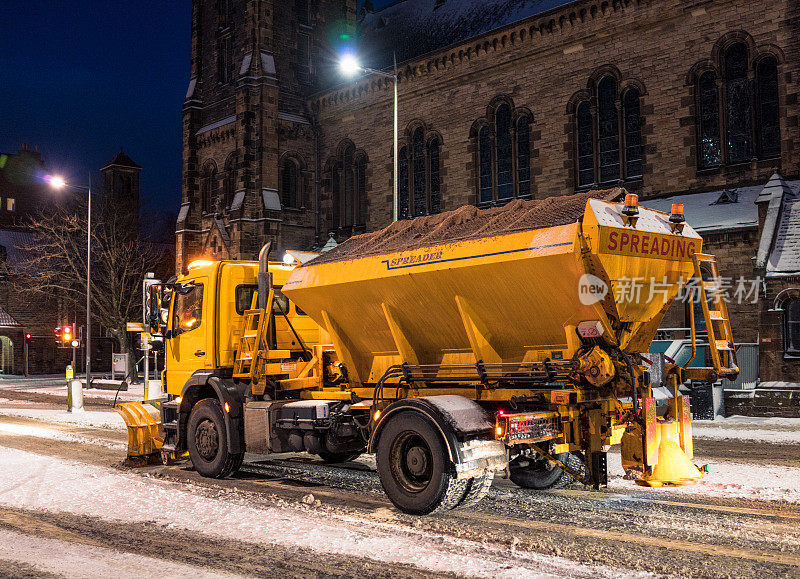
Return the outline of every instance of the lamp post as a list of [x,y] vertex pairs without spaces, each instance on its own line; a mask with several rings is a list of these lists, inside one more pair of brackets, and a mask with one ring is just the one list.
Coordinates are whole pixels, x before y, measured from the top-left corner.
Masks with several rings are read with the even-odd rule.
[[91,184],[91,172],[89,176],[88,186],[80,186],[69,184],[62,178],[57,176],[50,176],[45,179],[56,189],[60,189],[69,188],[75,190],[86,192],[88,200],[87,207],[87,239],[86,292],[86,329],[85,336],[86,352],[85,356],[86,376],[86,387],[89,388],[91,383],[91,286],[90,282],[91,278]]
[[393,101],[393,210],[393,221],[398,221],[398,161],[399,157],[398,146],[398,77],[396,64],[395,60],[393,73],[388,73],[380,70],[362,66],[355,55],[351,53],[342,56],[339,63],[341,72],[347,76],[352,76],[359,72],[369,73],[392,79],[393,83],[394,96]]

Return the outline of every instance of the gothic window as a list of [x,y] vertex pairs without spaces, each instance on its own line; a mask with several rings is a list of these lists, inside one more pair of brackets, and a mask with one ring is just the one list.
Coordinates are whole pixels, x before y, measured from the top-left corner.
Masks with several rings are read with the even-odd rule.
[[780,155],[780,137],[778,91],[778,72],[776,59],[770,56],[759,61],[756,72],[758,117],[758,138],[760,149],[760,156],[763,158],[776,157]]
[[625,144],[625,179],[638,178],[643,175],[642,166],[641,132],[640,119],[640,95],[638,89],[632,87],[625,91],[623,99],[624,130]]
[[582,101],[577,108],[577,132],[578,166],[578,180],[579,186],[586,186],[594,183],[594,139],[593,122],[591,110],[591,105],[589,101]]
[[226,160],[222,185],[223,191],[223,199],[225,207],[230,207],[234,199],[236,184],[236,154],[232,153]]
[[425,215],[427,210],[426,203],[426,186],[425,163],[424,131],[421,126],[414,131],[412,138],[412,163],[413,177],[412,181],[413,187],[413,217]]
[[308,33],[298,33],[297,38],[297,68],[298,80],[302,83],[310,83],[311,66],[310,64],[311,60],[310,37]]
[[284,208],[300,208],[299,195],[299,173],[298,166],[295,160],[286,158],[283,162],[281,169],[281,192],[282,204]]
[[482,125],[478,131],[477,135],[473,134],[477,141],[477,155],[476,160],[478,183],[478,203],[482,205],[491,204],[503,204],[514,198],[531,195],[531,150],[530,113],[518,109],[514,110],[510,103],[501,102],[496,107],[488,123]]
[[618,113],[616,105],[617,91],[617,82],[612,76],[605,76],[598,84],[598,138],[600,181],[602,183],[618,180],[620,176],[619,133],[619,126]]
[[208,213],[214,212],[217,194],[217,169],[216,164],[212,161],[207,161],[204,166],[202,173],[200,186],[201,194],[201,212]]
[[721,164],[720,132],[719,119],[719,105],[716,75],[713,71],[707,71],[698,77],[697,84],[698,132],[699,141],[698,154],[698,164],[701,169],[715,167]]
[[356,185],[357,199],[356,208],[355,225],[366,225],[367,217],[367,202],[366,183],[367,161],[366,156],[362,154],[358,158],[355,165],[356,177]]
[[491,150],[492,146],[489,127],[484,125],[479,132],[479,168],[480,192],[479,199],[481,203],[491,202],[493,198],[493,188],[492,167]]
[[435,214],[441,211],[440,171],[440,144],[438,138],[434,137],[428,142],[428,159],[430,170],[430,180],[429,189],[430,193],[429,197],[430,209],[430,214]]
[[643,155],[641,101],[641,91],[635,87],[628,88],[620,95],[618,82],[614,76],[606,75],[597,82],[592,99],[597,103],[595,108],[589,99],[581,100],[575,108],[575,120],[577,159],[577,187],[587,187],[596,184],[606,184],[618,181],[623,177],[630,180],[641,179],[643,174]]
[[398,161],[398,219],[406,219],[410,217],[409,208],[409,173],[408,154],[407,147],[403,147],[399,150]]
[[511,125],[511,113],[510,108],[504,104],[498,107],[495,115],[496,137],[497,188],[497,197],[498,201],[506,201],[513,198],[514,194]]
[[516,127],[517,149],[518,194],[520,197],[530,195],[531,191],[530,166],[530,119],[526,116],[522,116],[518,119]]
[[340,154],[337,160],[332,163],[333,169],[331,177],[331,193],[333,205],[333,226],[338,227],[350,228],[354,226],[362,226],[366,224],[366,211],[367,207],[366,190],[366,182],[368,160],[362,151],[356,152],[354,144],[347,142],[340,150]]
[[724,54],[725,104],[726,109],[727,151],[729,163],[740,163],[750,161],[753,155],[751,117],[752,118],[750,94],[748,76],[748,53],[746,45],[742,43],[738,43],[729,47]]
[[217,74],[218,82],[222,84],[229,83],[233,78],[233,68],[232,39],[230,33],[218,39],[217,48]]
[[800,355],[800,299],[795,298],[787,302],[784,306],[784,349],[786,354],[796,355]]

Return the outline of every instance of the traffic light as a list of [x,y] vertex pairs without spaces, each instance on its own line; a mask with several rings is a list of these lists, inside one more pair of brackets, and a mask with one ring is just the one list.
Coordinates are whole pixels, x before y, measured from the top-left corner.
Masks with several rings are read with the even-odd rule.
[[25,338],[25,342],[26,344],[30,344],[32,339],[32,334],[30,333],[26,333],[24,337]]
[[66,325],[67,326],[62,326],[55,329],[55,333],[56,343],[61,346],[70,346],[73,339],[73,335],[72,326]]

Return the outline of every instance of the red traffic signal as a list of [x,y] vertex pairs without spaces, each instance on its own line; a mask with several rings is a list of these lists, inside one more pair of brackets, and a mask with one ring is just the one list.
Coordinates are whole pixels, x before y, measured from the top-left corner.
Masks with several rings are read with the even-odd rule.
[[26,333],[24,337],[25,337],[25,341],[26,343],[30,343],[32,338],[32,334],[28,333]]
[[55,329],[55,335],[57,343],[68,344],[71,342],[73,337],[72,326],[66,325]]

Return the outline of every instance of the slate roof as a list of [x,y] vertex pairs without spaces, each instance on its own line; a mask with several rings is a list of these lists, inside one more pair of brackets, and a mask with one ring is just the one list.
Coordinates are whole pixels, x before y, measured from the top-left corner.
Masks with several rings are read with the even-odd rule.
[[0,327],[17,327],[21,325],[7,312],[0,306]]
[[800,271],[800,200],[797,196],[798,187],[793,188],[795,195],[791,198],[785,198],[782,209],[779,223],[775,235],[774,244],[766,265],[766,276],[797,275]]
[[[758,211],[755,202],[764,187],[763,185],[753,186],[699,193],[678,195],[664,198],[640,200],[641,206],[670,213],[672,203],[684,203],[686,222],[700,233],[704,232],[750,228],[758,227]],[[718,203],[721,197],[730,198],[735,197],[737,202],[729,203]]]
[[359,40],[358,53],[366,66],[384,68],[392,65],[392,51],[396,51],[397,62],[402,62],[548,11],[569,4],[574,0],[401,0],[374,12],[362,8],[359,24]]

